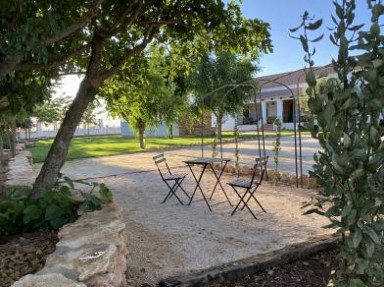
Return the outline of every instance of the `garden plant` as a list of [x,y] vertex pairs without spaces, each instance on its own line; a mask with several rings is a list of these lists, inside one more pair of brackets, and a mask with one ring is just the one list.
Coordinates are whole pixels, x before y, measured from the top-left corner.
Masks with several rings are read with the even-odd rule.
[[[322,25],[322,20],[314,21],[306,11],[303,16],[303,21],[299,27],[291,30],[293,33],[302,28],[304,32],[299,38],[306,54],[305,60],[308,65],[306,76],[308,86],[307,93],[310,97],[308,105],[315,118],[312,128],[312,136],[319,140],[323,150],[315,159],[313,174],[323,187],[315,200],[314,207],[306,213],[316,212],[330,218],[331,224],[327,227],[336,229],[335,236],[342,238],[339,256],[339,267],[336,278],[331,282],[331,286],[384,286],[384,138],[384,128],[382,120],[384,112],[384,37],[381,32],[380,19],[384,12],[384,8],[380,1],[367,1],[372,15],[369,30],[363,30],[363,25],[354,25],[356,1],[334,1],[335,13],[332,17],[335,26],[330,37],[331,41],[338,46],[338,57],[331,62],[338,78],[329,78],[319,87],[313,71],[314,64],[313,57],[315,53],[310,48],[310,43],[320,40],[321,36],[313,40],[309,39],[309,32],[317,29]],[[352,51],[357,55],[351,56]]]

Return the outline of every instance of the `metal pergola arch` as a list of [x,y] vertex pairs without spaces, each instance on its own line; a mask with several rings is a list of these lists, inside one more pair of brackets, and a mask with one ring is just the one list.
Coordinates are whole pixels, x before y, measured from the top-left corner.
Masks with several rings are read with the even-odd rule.
[[[293,102],[294,141],[295,149],[295,164],[296,186],[297,188],[299,185],[299,171],[298,164],[300,168],[300,184],[303,188],[303,178],[302,155],[302,140],[300,127],[301,123],[300,98],[299,85],[301,80],[305,73],[299,75],[296,85],[297,89],[297,98],[291,88],[278,80],[282,78],[297,72],[298,70],[290,72],[270,80],[257,80],[260,82],[264,82],[259,86],[256,84],[254,79],[233,85],[226,85],[202,96],[202,100],[201,111],[204,104],[204,97],[221,89],[230,87],[233,88],[224,95],[225,96],[231,91],[241,86],[250,86],[255,89],[259,89],[258,93],[255,93],[255,106],[257,116],[260,113],[257,109],[257,96],[258,94],[260,103],[262,102],[261,95],[261,91],[263,86],[269,83],[273,83],[281,86],[287,89],[292,96]],[[201,126],[201,154],[204,158],[204,114],[202,111]],[[261,129],[263,149],[263,155],[266,156],[265,147],[264,120],[261,115]],[[257,121],[256,127],[258,142],[258,146],[259,156],[261,156],[261,152],[260,133],[259,124]],[[323,69],[329,68],[330,65],[324,66],[312,69],[315,71],[320,71]],[[298,147],[299,149],[299,156],[298,153]],[[305,69],[303,69],[304,73]]]

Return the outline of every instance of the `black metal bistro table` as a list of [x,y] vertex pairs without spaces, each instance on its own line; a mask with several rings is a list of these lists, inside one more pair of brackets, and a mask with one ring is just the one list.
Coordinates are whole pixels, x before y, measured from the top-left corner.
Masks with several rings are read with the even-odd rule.
[[[226,166],[231,159],[227,158],[209,158],[203,157],[205,158],[197,158],[192,160],[188,160],[184,161],[188,166],[196,182],[196,186],[193,192],[188,205],[190,205],[197,190],[199,189],[210,211],[212,210],[204,193],[202,189],[200,184],[203,176],[208,167],[210,167],[212,171],[215,176],[216,180],[215,184],[209,199],[211,200],[214,193],[218,185],[220,186],[228,202],[232,207],[232,204],[229,199],[222,184],[221,185],[220,179],[223,173]],[[192,168],[192,167],[199,164],[202,168],[200,175],[196,175]],[[215,171],[213,164],[216,163],[222,163],[220,172],[217,175],[216,169]]]

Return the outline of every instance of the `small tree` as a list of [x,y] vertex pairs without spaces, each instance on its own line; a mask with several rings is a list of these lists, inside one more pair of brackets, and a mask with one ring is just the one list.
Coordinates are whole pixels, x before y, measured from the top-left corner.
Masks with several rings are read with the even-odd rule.
[[56,98],[47,100],[42,103],[42,104],[37,106],[33,114],[41,122],[47,124],[53,124],[54,129],[57,130],[58,128],[58,124],[63,120],[72,100],[69,96],[61,96]]
[[88,137],[90,134],[90,126],[93,125],[97,125],[98,123],[96,116],[97,114],[95,111],[96,109],[100,104],[97,100],[96,98],[92,103],[89,104],[83,115],[80,123],[87,127]]
[[[384,39],[380,31],[379,19],[384,13],[384,5],[367,1],[372,13],[372,21],[369,31],[361,31],[362,25],[353,25],[355,0],[334,1],[336,13],[332,18],[336,26],[330,37],[331,41],[340,48],[337,59],[332,61],[334,68],[338,75],[338,79],[328,79],[323,86],[317,89],[318,83],[312,71],[314,51],[310,51],[308,34],[309,30],[316,30],[321,24],[321,20],[312,22],[306,11],[301,26],[305,32],[299,37],[306,55],[305,59],[308,64],[306,79],[309,86],[306,92],[310,95],[309,106],[317,121],[312,130],[313,137],[318,139],[324,151],[315,157],[314,170],[311,174],[317,178],[323,187],[315,201],[315,207],[306,213],[316,212],[326,216],[332,221],[328,227],[337,229],[335,235],[341,237],[342,241],[340,256],[340,270],[336,286],[384,286],[384,143],[383,139],[384,127],[380,122],[384,112]],[[359,50],[361,54],[354,57],[349,54],[353,50]],[[356,44],[354,36],[359,32]]]
[[[175,88],[168,79],[166,79],[160,56],[156,54],[152,54],[138,62],[137,65],[143,65],[147,67],[142,69],[143,74],[134,73],[136,74],[127,73],[132,69],[125,69],[126,72],[123,77],[119,76],[114,78],[107,82],[104,89],[102,89],[102,94],[106,96],[108,109],[115,116],[119,116],[129,123],[131,127],[139,134],[140,148],[145,149],[145,131],[149,128],[155,128],[163,121],[170,123],[177,117],[179,108],[184,105],[186,98],[179,95],[175,95]],[[130,77],[130,81],[127,81],[127,77]]]
[[241,58],[226,52],[217,52],[214,56],[207,53],[203,56],[201,61],[191,78],[192,88],[197,100],[197,106],[210,110],[216,116],[216,123],[215,140],[213,148],[215,149],[217,142],[222,140],[221,136],[223,120],[226,115],[236,116],[239,111],[241,111],[246,103],[253,88],[251,85],[238,85],[241,83],[251,81],[254,73],[258,68],[248,59]]

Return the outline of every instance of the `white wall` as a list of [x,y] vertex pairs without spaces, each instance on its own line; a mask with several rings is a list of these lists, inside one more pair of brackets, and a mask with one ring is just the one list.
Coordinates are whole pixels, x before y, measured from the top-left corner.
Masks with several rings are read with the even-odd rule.
[[[145,135],[148,137],[165,137],[169,136],[168,133],[168,128],[165,122],[163,122],[154,130],[146,130]],[[122,135],[127,137],[131,137],[135,136],[135,134],[127,122],[122,122],[121,125],[121,133]],[[173,136],[179,136],[179,128],[177,124],[173,125]]]
[[[121,127],[105,127],[103,128],[99,128],[81,129],[76,129],[74,136],[103,135],[121,134]],[[37,131],[32,131],[29,136],[28,132],[27,134],[27,138],[35,139],[38,138],[55,138],[57,134],[58,131],[48,131],[41,130]],[[22,130],[19,134],[20,139],[25,139],[26,135],[24,130]]]

